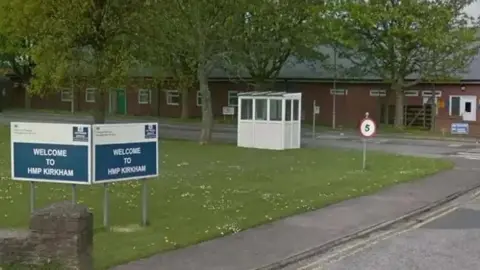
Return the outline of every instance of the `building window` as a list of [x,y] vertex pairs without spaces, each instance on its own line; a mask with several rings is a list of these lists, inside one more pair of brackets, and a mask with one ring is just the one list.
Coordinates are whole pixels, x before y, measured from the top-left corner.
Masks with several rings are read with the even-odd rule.
[[386,95],[386,90],[370,90],[370,96],[375,97],[385,97]]
[[348,90],[344,89],[330,89],[330,94],[333,95],[346,95],[348,94]]
[[404,96],[409,97],[415,97],[419,96],[419,91],[417,90],[404,90]]
[[138,92],[138,104],[151,104],[151,90],[149,89],[139,89]]
[[458,96],[450,96],[449,107],[449,115],[452,116],[461,116],[460,109],[460,97]]
[[256,99],[255,102],[255,120],[267,120],[267,99]]
[[422,96],[425,97],[431,97],[433,93],[434,92],[435,92],[435,97],[441,97],[442,95],[442,91],[437,90],[437,91],[432,91],[428,90],[426,91],[422,91]]
[[94,88],[87,88],[85,92],[85,101],[89,103],[94,103],[95,101],[95,93],[96,89]]
[[228,91],[228,106],[237,106],[238,104],[238,91]]
[[167,105],[178,106],[180,103],[180,93],[176,90],[167,90],[166,93],[166,101]]
[[72,89],[68,88],[62,88],[61,91],[61,101],[64,102],[71,102],[73,98],[73,94]]
[[270,121],[281,121],[282,119],[282,100],[270,99]]
[[196,94],[196,105],[199,107],[203,106],[202,105],[202,96],[200,91],[197,91]]

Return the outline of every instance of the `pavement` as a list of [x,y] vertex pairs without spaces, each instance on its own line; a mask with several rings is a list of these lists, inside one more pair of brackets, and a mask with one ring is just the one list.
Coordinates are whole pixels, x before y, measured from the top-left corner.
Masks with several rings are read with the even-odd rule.
[[[456,165],[455,169],[437,174],[415,182],[402,184],[388,188],[376,194],[348,200],[314,211],[291,217],[224,237],[205,242],[185,248],[160,254],[112,268],[114,270],[160,269],[175,270],[230,270],[281,269],[268,266],[322,247],[344,237],[410,213],[421,208],[427,208],[452,195],[462,193],[480,186],[478,163],[479,151],[477,143],[465,141],[461,142],[376,137],[367,141],[368,149],[402,154],[452,159]],[[480,206],[476,205],[456,213],[460,215],[431,227],[425,227],[381,243],[370,250],[366,249],[357,256],[324,266],[318,269],[447,269],[480,269],[478,262],[480,247],[472,247],[480,235],[476,228],[465,230],[466,227],[475,227],[480,218]],[[357,137],[323,133],[313,136],[305,130],[303,141],[304,147],[331,147],[361,149],[363,141]],[[87,116],[41,115],[16,115],[2,114],[0,118],[0,123],[8,123],[14,121],[68,122],[91,123],[91,118]],[[160,123],[160,136],[167,138],[179,138],[197,140],[199,132],[199,126],[187,124],[187,129],[181,124]],[[219,125],[215,130],[213,136],[215,140],[232,143],[236,142],[236,132],[232,128]],[[434,256],[446,257],[442,260],[451,260],[442,265],[434,262]],[[109,122],[131,122],[131,119],[110,119]],[[448,247],[451,243],[456,253],[448,255]],[[432,262],[427,265],[422,265],[422,257]],[[415,257],[414,262],[409,262],[409,256]],[[473,261],[469,263],[468,256]],[[137,119],[142,122],[146,119]]]
[[408,229],[376,241],[367,241],[371,243],[357,243],[358,248],[349,249],[347,253],[341,251],[337,251],[319,256],[314,260],[304,265],[297,265],[294,269],[311,270],[344,270],[348,269],[389,270],[419,269],[424,270],[450,270],[454,269],[465,270],[480,270],[480,198],[477,197],[417,226]]

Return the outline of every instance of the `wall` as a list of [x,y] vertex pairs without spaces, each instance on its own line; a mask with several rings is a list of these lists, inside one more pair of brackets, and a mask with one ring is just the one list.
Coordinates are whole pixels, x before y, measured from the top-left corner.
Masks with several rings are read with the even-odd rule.
[[[480,101],[479,97],[480,89],[480,85],[470,84],[472,85],[464,85],[464,89],[459,85],[455,85],[446,85],[442,88],[443,90],[442,100],[446,105],[442,108],[438,108],[438,114],[436,120],[435,129],[438,131],[444,131],[450,134],[451,124],[454,123],[469,123],[470,131],[469,135],[476,136],[480,136]],[[477,96],[477,112],[476,116],[478,121],[472,122],[463,121],[462,117],[449,115],[449,100],[451,95],[456,96],[460,96],[464,95]]]
[[14,230],[8,229],[0,230],[0,266],[13,265],[28,265],[33,266],[51,263],[51,269],[74,270],[89,270],[93,269],[92,249],[93,243],[93,216],[88,210],[86,206],[73,204],[70,202],[60,202],[35,211],[31,216],[29,230]]

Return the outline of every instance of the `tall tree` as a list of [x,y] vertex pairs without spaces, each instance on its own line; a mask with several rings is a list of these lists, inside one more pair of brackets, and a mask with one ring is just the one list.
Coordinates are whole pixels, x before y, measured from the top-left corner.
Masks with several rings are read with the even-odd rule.
[[337,21],[343,36],[341,51],[341,55],[351,60],[356,71],[363,75],[375,75],[388,83],[396,98],[395,127],[402,128],[403,124],[404,89],[425,81],[437,80],[455,77],[459,73],[465,71],[472,59],[478,52],[478,37],[474,19],[468,16],[461,10],[472,1],[463,0],[360,0],[344,2],[333,16]]
[[211,140],[214,121],[213,117],[211,96],[208,83],[209,74],[216,65],[230,55],[231,48],[229,46],[233,37],[239,34],[241,27],[235,23],[235,18],[239,16],[238,10],[244,2],[236,0],[175,0],[168,5],[164,5],[160,8],[151,9],[151,20],[158,23],[151,26],[155,34],[157,47],[174,52],[182,53],[188,61],[187,66],[194,67],[195,75],[198,82],[202,99],[202,129],[199,143],[204,144]]
[[[33,76],[33,70],[35,66],[35,63],[29,53],[30,48],[34,42],[36,33],[31,31],[29,18],[24,16],[22,17],[17,17],[18,13],[18,10],[13,10],[13,7],[18,7],[22,2],[15,0],[12,1],[0,0],[0,60],[4,65],[9,67],[13,72],[21,81],[22,87],[27,88]],[[26,90],[25,95],[25,107],[30,108],[30,97]]]
[[[150,1],[129,0],[125,1],[107,0],[47,0],[43,1],[31,0],[2,0],[1,6],[5,12],[11,13],[8,22],[13,36],[21,36],[26,28],[31,33],[35,33],[34,42],[27,48],[27,52],[33,59],[36,64],[30,90],[37,93],[46,93],[56,90],[65,85],[70,78],[79,76],[85,78],[89,84],[97,88],[96,108],[94,116],[96,122],[101,123],[105,121],[106,99],[106,93],[112,87],[124,87],[128,80],[128,71],[135,62],[134,52],[143,49],[138,45],[140,25],[144,22],[142,14],[148,7]],[[84,71],[84,68],[73,67],[71,63],[79,63],[79,57],[88,67],[90,73],[71,75],[77,71]]]
[[[290,56],[295,56],[300,60],[307,58],[311,59],[324,56],[313,49],[318,45],[319,36],[314,35],[313,19],[320,14],[325,6],[318,1],[312,0],[288,0],[282,1],[257,0],[247,1],[243,13],[244,17],[239,17],[238,23],[243,26],[243,33],[237,36],[233,44],[235,60],[226,68],[235,71],[246,70],[252,78],[256,89],[269,89],[273,87],[273,83]],[[319,21],[315,18],[315,24]]]

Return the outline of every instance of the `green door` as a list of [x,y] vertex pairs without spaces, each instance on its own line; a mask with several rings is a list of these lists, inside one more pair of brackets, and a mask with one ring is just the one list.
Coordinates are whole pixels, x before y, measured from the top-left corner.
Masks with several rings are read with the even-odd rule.
[[126,100],[125,89],[116,89],[116,98],[117,98],[116,102],[117,114],[126,114]]

